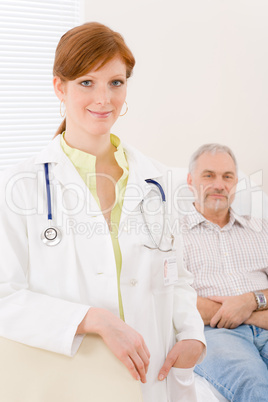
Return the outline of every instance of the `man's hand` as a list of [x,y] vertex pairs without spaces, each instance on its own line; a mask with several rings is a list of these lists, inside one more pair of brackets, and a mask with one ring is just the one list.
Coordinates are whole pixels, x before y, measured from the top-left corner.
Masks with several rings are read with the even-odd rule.
[[210,322],[212,318],[217,312],[220,308],[221,307],[221,303],[216,302],[203,297],[198,296],[197,299],[197,307],[200,314],[204,322],[204,325],[210,325]]
[[210,300],[218,303],[222,303],[222,305],[215,315],[211,318],[210,325],[211,327],[226,328],[232,329],[235,328],[243,323],[248,320],[252,313],[256,308],[256,301],[253,293],[249,292],[238,296],[217,296],[209,297]]
[[197,340],[193,340],[183,340],[176,343],[168,354],[166,359],[159,373],[158,378],[160,381],[164,380],[167,376],[172,366],[179,368],[190,368],[194,366],[197,362],[201,355],[205,347],[203,343]]

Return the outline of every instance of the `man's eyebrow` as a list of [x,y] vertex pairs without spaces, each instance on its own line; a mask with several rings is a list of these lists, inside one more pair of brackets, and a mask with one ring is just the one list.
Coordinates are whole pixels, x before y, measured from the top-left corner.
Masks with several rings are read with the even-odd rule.
[[[215,171],[207,169],[205,169],[201,172],[202,174],[207,173],[216,173]],[[235,172],[231,171],[227,171],[222,174],[225,175],[227,174],[230,175],[235,175]]]
[[202,173],[214,173],[216,172],[208,169],[206,169],[201,172]]
[[228,171],[224,172],[224,174],[234,175],[236,174],[232,171]]

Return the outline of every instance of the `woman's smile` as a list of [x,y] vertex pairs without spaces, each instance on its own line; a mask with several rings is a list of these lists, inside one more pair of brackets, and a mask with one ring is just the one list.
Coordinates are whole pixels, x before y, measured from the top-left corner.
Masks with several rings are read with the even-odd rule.
[[87,109],[93,117],[95,117],[99,119],[105,119],[109,117],[112,113],[112,111],[103,112],[99,112]]

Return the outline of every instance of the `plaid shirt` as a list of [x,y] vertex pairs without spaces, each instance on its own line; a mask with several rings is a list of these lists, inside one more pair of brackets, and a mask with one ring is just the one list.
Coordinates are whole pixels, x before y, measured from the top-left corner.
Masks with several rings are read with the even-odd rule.
[[181,229],[183,233],[184,245],[184,259],[187,269],[194,275],[194,281],[193,285],[198,295],[204,297],[213,296],[231,296],[268,288],[268,221],[237,215],[230,208],[230,219],[227,225],[221,228],[217,225],[207,220],[193,208],[189,215],[185,215],[181,220]]

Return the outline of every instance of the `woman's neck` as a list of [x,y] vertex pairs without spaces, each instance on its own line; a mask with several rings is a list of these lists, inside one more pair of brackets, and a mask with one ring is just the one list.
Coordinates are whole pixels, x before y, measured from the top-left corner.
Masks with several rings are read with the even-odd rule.
[[64,137],[67,144],[71,147],[77,149],[95,156],[98,162],[102,162],[114,160],[114,153],[116,150],[115,146],[112,145],[110,139],[110,134],[100,135],[89,135],[88,132],[85,136],[81,135],[76,137],[72,135],[66,130]]

